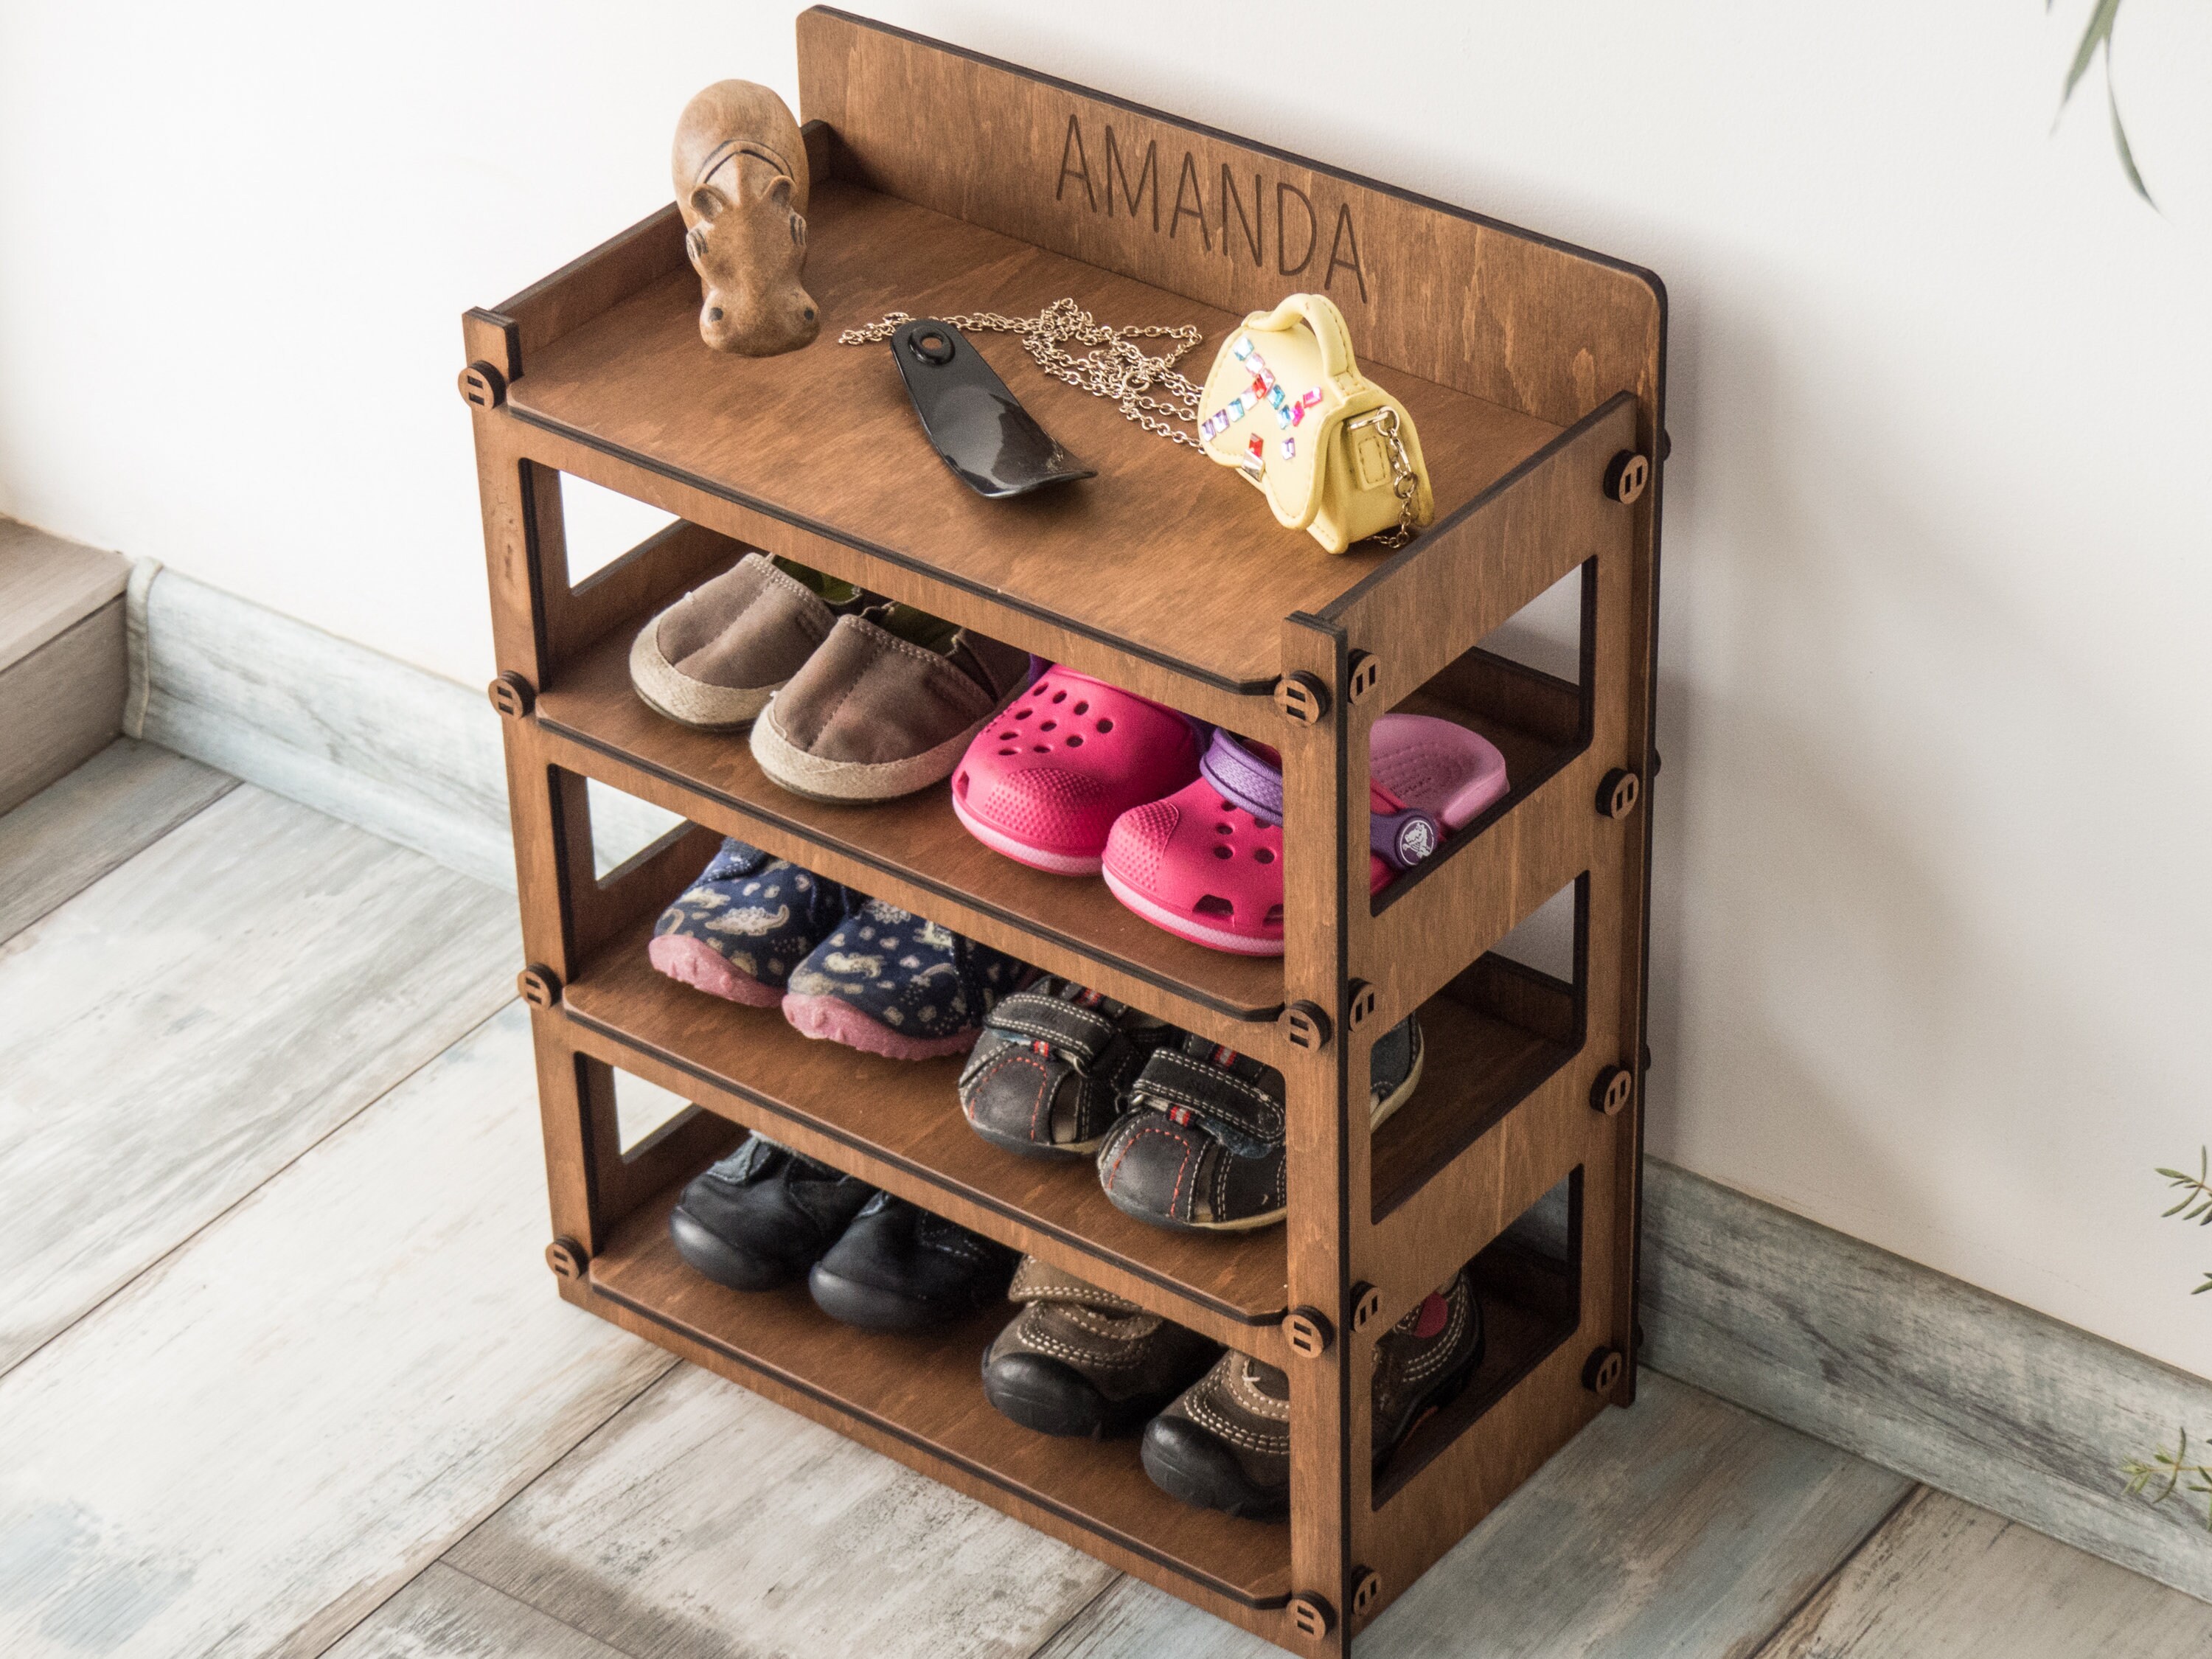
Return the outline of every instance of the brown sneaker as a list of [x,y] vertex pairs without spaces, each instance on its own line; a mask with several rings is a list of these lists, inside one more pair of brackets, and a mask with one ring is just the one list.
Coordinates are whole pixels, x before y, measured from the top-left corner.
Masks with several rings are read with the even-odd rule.
[[[1230,1351],[1200,1379],[1146,1427],[1140,1449],[1144,1467],[1157,1486],[1183,1502],[1249,1518],[1278,1517],[1287,1511],[1290,1480],[1290,1407],[1288,1379],[1279,1369]],[[1424,1414],[1455,1397],[1480,1364],[1484,1345],[1480,1306],[1463,1271],[1405,1316],[1377,1344],[1373,1392],[1374,1466],[1378,1472]]]
[[702,730],[732,730],[752,722],[773,693],[795,675],[830,633],[840,615],[855,611],[870,600],[862,591],[795,563],[751,551],[732,568],[658,614],[635,638],[629,659],[633,685],[644,702],[670,719]]
[[1024,1255],[1006,1294],[1024,1309],[985,1351],[982,1370],[983,1392],[999,1411],[1024,1427],[1050,1435],[1096,1438],[1134,1427],[1163,1408],[1200,1373],[1219,1349],[1207,1338],[1142,1310],[1136,1304]]
[[752,728],[750,746],[764,773],[795,794],[833,802],[880,801],[908,794],[949,777],[973,736],[1030,678],[1029,653],[895,603],[838,619],[826,640],[778,693]]

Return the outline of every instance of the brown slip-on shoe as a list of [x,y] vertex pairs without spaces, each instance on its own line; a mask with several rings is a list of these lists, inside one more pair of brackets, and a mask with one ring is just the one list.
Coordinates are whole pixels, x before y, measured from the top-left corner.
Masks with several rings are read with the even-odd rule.
[[750,746],[764,772],[778,785],[800,796],[836,803],[882,801],[906,795],[949,777],[973,737],[1030,680],[1032,663],[1027,653],[896,604],[839,618],[826,640],[773,698],[753,726]]
[[1024,1256],[1006,1295],[1023,1310],[988,1347],[981,1365],[984,1393],[995,1408],[1024,1427],[1050,1435],[1096,1438],[1136,1427],[1163,1407],[1202,1372],[1218,1350],[1213,1341],[1036,1259]]
[[839,616],[868,602],[869,595],[801,566],[787,567],[761,552],[749,552],[729,569],[656,615],[635,640],[629,665],[635,690],[657,713],[695,728],[718,731],[740,728],[756,719],[774,692],[793,677],[830,633]]

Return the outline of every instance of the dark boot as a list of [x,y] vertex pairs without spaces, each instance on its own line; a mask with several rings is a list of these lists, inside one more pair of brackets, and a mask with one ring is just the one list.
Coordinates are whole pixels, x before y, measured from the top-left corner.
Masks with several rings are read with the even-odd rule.
[[876,1191],[872,1187],[757,1134],[689,1183],[670,1217],[670,1230],[679,1253],[689,1265],[718,1283],[742,1291],[770,1290],[804,1273],[832,1245]]
[[812,1269],[808,1281],[815,1301],[824,1312],[847,1324],[877,1331],[916,1334],[948,1327],[997,1299],[1006,1290],[1018,1254],[887,1193],[877,1193]]
[[982,1370],[984,1393],[996,1408],[1018,1424],[1043,1434],[1097,1437],[1135,1428],[1168,1404],[1202,1371],[1218,1349],[1212,1341],[1035,1259],[1024,1256],[1006,1293],[1023,1310],[985,1352]]

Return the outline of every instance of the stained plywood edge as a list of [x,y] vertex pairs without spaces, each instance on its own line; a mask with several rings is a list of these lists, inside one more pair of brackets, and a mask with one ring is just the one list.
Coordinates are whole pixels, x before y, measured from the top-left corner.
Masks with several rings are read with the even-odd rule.
[[2158,1507],[2124,1494],[2120,1464],[2172,1440],[2179,1426],[2212,1432],[2212,1383],[1685,1170],[1648,1159],[1643,1298],[1646,1363],[1662,1371],[2203,1600],[2212,1601],[2212,1534],[2179,1502]]
[[1991,1512],[1924,1487],[1918,1490],[1756,1652],[1754,1659],[1817,1659],[1832,1654],[1857,1659],[2073,1659],[2092,1653],[2102,1659],[2190,1659],[2212,1650],[2212,1608]]
[[130,562],[119,554],[87,547],[12,520],[0,519],[0,671],[12,665],[123,594]]

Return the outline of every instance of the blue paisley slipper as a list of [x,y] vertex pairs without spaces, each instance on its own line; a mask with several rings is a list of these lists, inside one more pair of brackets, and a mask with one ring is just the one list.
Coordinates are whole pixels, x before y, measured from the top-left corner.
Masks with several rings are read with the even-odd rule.
[[648,958],[657,970],[707,994],[749,1006],[764,1007],[780,1004],[791,974],[861,901],[860,896],[749,844],[729,838],[698,878],[661,914],[648,947]]
[[1024,963],[882,901],[864,898],[790,975],[782,1009],[790,1023],[802,1033],[893,1059],[918,1060],[961,1054],[972,1047],[995,1000],[1018,988],[1032,971]]

